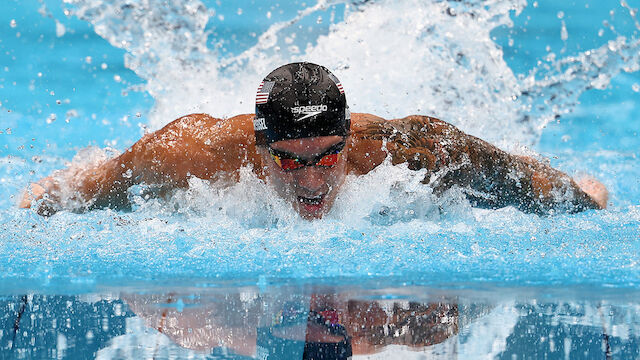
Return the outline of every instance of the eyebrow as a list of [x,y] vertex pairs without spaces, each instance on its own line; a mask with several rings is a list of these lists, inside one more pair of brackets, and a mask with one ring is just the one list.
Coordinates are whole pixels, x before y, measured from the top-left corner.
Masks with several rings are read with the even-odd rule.
[[320,152],[316,155],[311,157],[302,157],[297,154],[288,151],[275,149],[269,147],[269,150],[278,156],[290,158],[299,158],[307,160],[317,159],[322,157],[333,151],[338,151],[344,148],[347,141],[344,140],[332,145],[322,152]]

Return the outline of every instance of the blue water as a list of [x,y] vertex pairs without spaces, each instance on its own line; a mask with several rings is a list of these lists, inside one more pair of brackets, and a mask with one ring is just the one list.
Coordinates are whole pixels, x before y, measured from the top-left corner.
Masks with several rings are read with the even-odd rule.
[[[67,16],[62,11],[87,6],[91,2],[11,1],[0,16],[2,73],[0,80],[1,121],[0,148],[0,216],[3,229],[0,244],[1,284],[9,289],[69,286],[80,289],[104,282],[186,278],[215,279],[267,277],[275,279],[344,278],[354,280],[388,276],[426,284],[568,285],[577,284],[635,289],[640,281],[640,174],[638,169],[640,85],[637,59],[616,62],[600,70],[613,78],[600,90],[570,85],[566,87],[581,95],[537,112],[540,119],[556,111],[563,116],[546,124],[539,134],[528,137],[529,148],[550,159],[552,165],[572,174],[589,173],[602,180],[612,193],[609,210],[545,217],[524,214],[509,208],[495,211],[473,210],[464,202],[454,202],[447,214],[435,214],[428,193],[407,184],[396,201],[391,184],[379,184],[379,177],[361,180],[348,191],[349,196],[358,196],[358,186],[377,186],[386,199],[366,199],[353,214],[344,205],[325,220],[308,224],[280,207],[261,216],[253,213],[265,205],[254,199],[233,201],[234,194],[264,189],[252,179],[221,194],[194,180],[197,187],[168,202],[150,200],[132,212],[99,210],[84,214],[63,212],[48,219],[14,207],[22,187],[64,166],[85,146],[109,147],[121,152],[141,136],[146,126],[153,129],[171,120],[157,103],[171,102],[172,90],[162,93],[135,72],[125,66],[126,49],[115,47],[95,32],[96,18]],[[539,1],[525,7],[519,15],[508,11],[514,26],[499,24],[490,32],[495,48],[502,49],[507,68],[522,85],[533,70],[537,79],[558,75],[557,62],[543,60],[551,52],[558,59],[570,59],[591,49],[606,48],[608,42],[625,35],[628,45],[638,41],[638,28],[626,9],[616,3]],[[204,28],[208,57],[225,60],[259,43],[258,37],[272,24],[292,18],[314,4],[253,3],[249,1],[230,4],[202,3],[214,12]],[[345,3],[339,3],[313,13],[294,25],[302,35],[292,41],[300,47],[317,45],[344,20]],[[504,144],[510,131],[520,131],[515,118],[500,137],[470,120],[447,119],[439,107],[436,114],[482,137]],[[182,67],[164,68],[167,73],[196,86]],[[343,69],[352,93],[365,90]],[[349,12],[365,12],[375,4],[347,5]],[[359,60],[345,50],[350,72],[359,67]],[[402,92],[402,81],[390,80],[387,91]],[[225,111],[251,112],[251,105],[243,104]],[[363,108],[366,102],[354,100],[356,111],[375,111]],[[410,183],[411,174],[407,170],[396,177]],[[244,61],[250,74],[259,64]],[[378,215],[382,208],[391,209],[391,216]],[[555,91],[553,87],[538,87],[540,93]],[[454,4],[459,13],[470,5]],[[490,79],[476,87],[494,86]],[[364,66],[356,72],[371,76]],[[569,36],[563,41],[563,22]],[[616,31],[601,24],[606,19]]]
[[[238,351],[223,338],[209,336],[207,345],[192,345],[193,318],[231,334],[268,326],[277,310],[294,301],[309,309],[312,297],[323,294],[339,302],[365,301],[403,309],[410,303],[450,303],[457,306],[456,331],[428,346],[401,347],[395,339],[379,349],[378,358],[635,358],[640,350],[637,291],[640,284],[640,25],[629,9],[640,7],[640,2],[568,1],[331,1],[316,3],[308,1],[184,1],[167,5],[161,1],[43,0],[5,0],[0,15],[0,295],[0,357],[16,358],[204,358],[216,346]],[[544,157],[554,166],[572,175],[590,174],[601,180],[611,192],[608,210],[541,217],[511,209],[475,210],[455,192],[438,199],[419,181],[424,177],[401,167],[384,166],[368,176],[349,179],[333,211],[323,221],[302,221],[247,169],[238,185],[212,184],[193,178],[189,187],[164,200],[139,198],[140,188],[130,190],[134,211],[97,210],[86,213],[63,211],[48,218],[15,207],[24,186],[72,163],[87,163],[123,151],[147,131],[155,130],[180,115],[200,110],[218,116],[252,112],[252,95],[259,79],[279,63],[304,59],[326,64],[342,79],[352,111],[376,113],[392,119],[414,113],[434,115],[510,151]],[[160,314],[167,309],[182,336],[159,334]]]

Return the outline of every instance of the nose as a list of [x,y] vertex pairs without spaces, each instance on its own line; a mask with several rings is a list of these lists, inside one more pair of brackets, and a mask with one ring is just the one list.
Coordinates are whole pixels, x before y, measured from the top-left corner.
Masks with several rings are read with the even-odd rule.
[[297,187],[311,194],[315,194],[322,189],[326,182],[323,173],[323,169],[315,166],[306,166],[296,172],[295,177]]

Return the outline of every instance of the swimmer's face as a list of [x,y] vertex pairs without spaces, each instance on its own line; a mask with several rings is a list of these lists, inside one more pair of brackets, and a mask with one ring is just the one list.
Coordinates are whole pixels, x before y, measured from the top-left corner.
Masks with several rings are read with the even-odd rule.
[[349,140],[339,136],[324,136],[308,138],[276,141],[267,147],[259,147],[265,173],[279,194],[293,205],[294,209],[304,218],[309,220],[320,218],[329,211],[346,176],[347,164],[347,146],[340,152],[335,165],[326,167],[310,165],[291,170],[286,170],[276,163],[270,151],[269,146],[277,154],[284,154],[291,158],[298,158],[304,161],[312,162],[325,153],[329,153],[343,142]]

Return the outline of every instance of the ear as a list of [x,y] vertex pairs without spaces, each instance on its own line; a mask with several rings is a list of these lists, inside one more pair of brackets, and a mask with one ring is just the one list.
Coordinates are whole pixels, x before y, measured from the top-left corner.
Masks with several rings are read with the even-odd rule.
[[259,145],[257,146],[256,147],[256,152],[259,156],[260,160],[259,167],[260,165],[260,174],[262,174],[262,176],[266,175],[265,170],[267,166],[267,161],[271,160],[270,159],[270,155],[267,146],[263,146]]
[[346,138],[345,141],[345,146],[343,150],[343,154],[346,160],[348,157],[348,155],[351,149],[355,144],[355,142],[350,133]]
[[268,150],[266,146],[263,146],[260,145],[256,146],[256,151],[260,157],[263,161],[269,157],[270,155]]
[[350,133],[346,136],[345,141],[345,150],[349,151],[348,150],[354,145],[354,140]]

